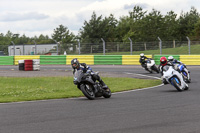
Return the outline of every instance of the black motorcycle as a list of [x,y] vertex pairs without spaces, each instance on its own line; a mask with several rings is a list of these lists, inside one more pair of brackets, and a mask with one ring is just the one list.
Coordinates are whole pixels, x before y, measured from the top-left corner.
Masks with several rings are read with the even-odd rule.
[[[93,100],[96,98],[94,97],[99,97],[103,96],[105,98],[110,98],[111,96],[111,92],[109,88],[106,89],[106,90],[102,88],[102,85],[98,82],[96,82],[93,78],[92,80],[92,76],[91,72],[89,73],[83,73],[83,71],[81,70],[77,70],[74,74],[74,81],[73,81],[76,86],[77,84],[77,88],[79,88],[82,92],[88,99]],[[98,74],[97,72],[96,74]]]

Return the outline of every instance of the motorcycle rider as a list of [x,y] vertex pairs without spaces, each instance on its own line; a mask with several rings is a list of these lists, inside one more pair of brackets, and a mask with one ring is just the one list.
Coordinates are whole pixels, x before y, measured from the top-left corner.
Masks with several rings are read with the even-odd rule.
[[[168,61],[172,63],[173,64],[178,64],[182,65],[186,68],[187,68],[185,64],[182,63],[182,62],[175,59],[174,58],[173,56],[169,56],[168,59]],[[189,71],[188,71],[189,73],[191,72]]]
[[147,61],[146,60],[150,58],[148,58],[143,54],[145,53],[141,53],[140,56],[139,62],[140,62],[142,67],[146,69],[144,70],[146,70],[152,73],[153,72],[148,70],[150,69],[147,68]]
[[74,74],[76,70],[83,70],[84,73],[91,73],[92,78],[99,81],[99,82],[102,86],[102,88],[106,90],[108,87],[103,81],[100,77],[99,75],[92,71],[92,68],[88,66],[84,63],[79,63],[79,60],[76,58],[75,58],[71,60],[71,64],[73,69],[73,74]]
[[[160,60],[160,66],[161,78],[163,82],[163,84],[168,84],[168,83],[164,77],[163,79],[163,70],[165,66],[172,66],[174,69],[174,64],[173,64],[170,62],[168,62],[166,57],[161,57]],[[188,86],[185,82],[186,86],[187,89],[188,87]],[[174,70],[176,70],[175,68]],[[184,81],[183,80],[183,82],[184,82]]]
[[159,69],[161,74],[161,78],[164,84],[168,84],[168,83],[164,77],[163,79],[163,68],[166,66],[173,66],[174,68],[174,65],[170,62],[168,62],[166,57],[164,56],[160,58],[160,65],[158,66],[158,70]]

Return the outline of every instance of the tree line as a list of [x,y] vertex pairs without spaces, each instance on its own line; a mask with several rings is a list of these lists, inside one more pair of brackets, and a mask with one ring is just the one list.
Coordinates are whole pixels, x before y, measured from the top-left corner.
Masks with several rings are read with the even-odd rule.
[[144,11],[142,7],[138,6],[134,6],[132,10],[128,14],[127,16],[122,16],[117,20],[112,13],[107,17],[103,17],[102,15],[98,16],[95,12],[93,12],[89,21],[85,21],[83,25],[80,29],[78,34],[76,37],[68,28],[62,24],[53,30],[53,34],[50,36],[41,34],[40,36],[28,37],[24,34],[23,35],[15,34],[10,31],[9,30],[6,34],[0,33],[0,45],[11,45],[11,40],[16,44],[34,44],[33,40],[37,42],[37,44],[48,44],[55,43],[55,41],[63,43],[75,43],[78,39],[82,42],[87,42],[92,43],[101,42],[101,37],[107,42],[125,42],[129,41],[128,38],[130,38],[135,42],[146,42],[153,41],[157,40],[158,35],[163,41],[175,40],[180,41],[185,41],[187,35],[191,40],[200,41],[200,15],[195,7],[191,7],[190,12],[181,12],[180,15],[177,14],[173,11],[169,11],[166,15],[162,15],[160,11],[153,9],[150,12]]

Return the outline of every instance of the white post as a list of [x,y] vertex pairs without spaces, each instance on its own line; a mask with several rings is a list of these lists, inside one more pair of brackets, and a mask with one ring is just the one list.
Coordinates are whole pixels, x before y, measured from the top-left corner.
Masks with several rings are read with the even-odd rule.
[[15,44],[12,40],[11,42],[13,45],[13,51],[14,49],[13,54],[15,57]]
[[105,42],[103,38],[100,39],[103,41],[103,55],[105,55]]
[[160,50],[160,56],[162,53],[162,41],[158,36],[158,40],[161,42],[159,42]]
[[190,56],[190,41],[189,37],[186,37],[188,41],[188,52]]
[[144,44],[145,52],[147,50],[146,47],[146,41]]
[[175,48],[175,40],[173,40],[173,48]]
[[128,38],[130,42],[130,55],[132,55],[132,42],[131,38]]
[[58,43],[55,39],[54,41],[57,45],[57,56],[58,54]]

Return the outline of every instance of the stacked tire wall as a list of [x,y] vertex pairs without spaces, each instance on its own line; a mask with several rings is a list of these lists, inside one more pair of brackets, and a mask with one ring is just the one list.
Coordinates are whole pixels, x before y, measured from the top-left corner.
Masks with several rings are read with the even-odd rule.
[[33,60],[24,60],[24,70],[27,71],[33,71]]
[[18,60],[19,70],[24,70],[24,60]]
[[33,61],[33,71],[39,71],[40,69],[40,59],[35,59],[31,60]]

